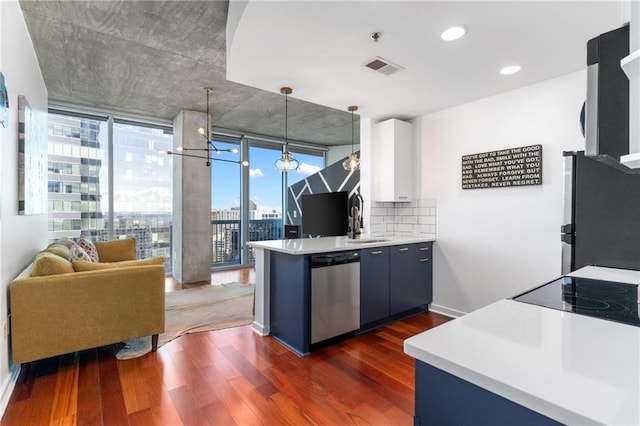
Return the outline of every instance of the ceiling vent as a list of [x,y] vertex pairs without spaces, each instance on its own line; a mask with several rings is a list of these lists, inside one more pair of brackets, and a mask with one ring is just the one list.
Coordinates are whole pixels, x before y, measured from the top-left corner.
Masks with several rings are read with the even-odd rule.
[[385,75],[389,75],[404,69],[404,68],[389,61],[380,57],[375,57],[366,62],[364,66],[370,69]]

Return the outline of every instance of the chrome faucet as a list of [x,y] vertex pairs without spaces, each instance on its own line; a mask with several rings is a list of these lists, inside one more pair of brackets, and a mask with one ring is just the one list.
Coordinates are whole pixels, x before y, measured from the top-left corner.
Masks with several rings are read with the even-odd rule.
[[354,239],[361,233],[360,229],[363,228],[362,213],[362,209],[364,202],[362,196],[358,193],[354,193],[350,200],[350,221],[349,238]]

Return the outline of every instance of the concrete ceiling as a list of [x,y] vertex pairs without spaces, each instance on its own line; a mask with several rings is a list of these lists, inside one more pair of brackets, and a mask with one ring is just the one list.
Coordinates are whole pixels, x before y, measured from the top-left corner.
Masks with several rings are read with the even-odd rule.
[[[182,109],[206,111],[204,86],[213,86],[212,113],[214,126],[279,137],[284,137],[284,96],[278,93],[281,86],[293,86],[289,106],[289,139],[331,145],[351,144],[351,117],[345,107],[359,104],[359,115],[378,119],[394,117],[407,119],[586,68],[585,49],[587,39],[618,26],[623,22],[623,1],[423,1],[232,1],[229,9],[229,1],[66,1],[20,0],[51,100],[171,119]],[[387,77],[362,66],[376,55],[405,68]],[[457,42],[443,43],[438,34],[453,23],[467,26],[469,34]],[[522,72],[507,77],[497,74],[500,67],[513,63],[522,64]],[[380,30],[383,39],[373,44],[368,34]]]
[[[226,80],[226,29],[228,1],[63,1],[19,0],[48,91],[50,101],[88,106],[165,119],[173,119],[181,109],[206,112],[206,95],[203,88],[209,86],[214,89],[210,96],[213,126],[276,137],[284,137],[284,96],[279,93],[279,87],[290,84],[284,78],[267,91]],[[288,138],[292,140],[329,145],[351,144],[351,113],[296,99],[295,92],[289,98]]]

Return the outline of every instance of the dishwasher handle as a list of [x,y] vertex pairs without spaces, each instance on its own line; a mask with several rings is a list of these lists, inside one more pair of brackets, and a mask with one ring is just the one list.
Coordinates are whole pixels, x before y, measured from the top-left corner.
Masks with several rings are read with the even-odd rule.
[[352,263],[360,261],[360,250],[356,251],[328,253],[317,254],[311,255],[310,262],[311,268],[326,267],[334,265]]

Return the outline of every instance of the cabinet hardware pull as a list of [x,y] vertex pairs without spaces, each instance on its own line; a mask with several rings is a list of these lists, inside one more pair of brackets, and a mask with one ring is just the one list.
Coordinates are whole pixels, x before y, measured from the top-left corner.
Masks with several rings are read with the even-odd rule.
[[429,247],[420,247],[420,249],[418,250],[423,251],[428,251],[429,249]]
[[425,262],[429,261],[429,258],[420,258],[419,261],[421,262]]
[[380,250],[375,250],[377,251],[371,251],[371,254],[374,255],[378,255],[384,253]]
[[402,248],[399,248],[398,251],[400,252],[404,252],[410,250],[406,247]]

